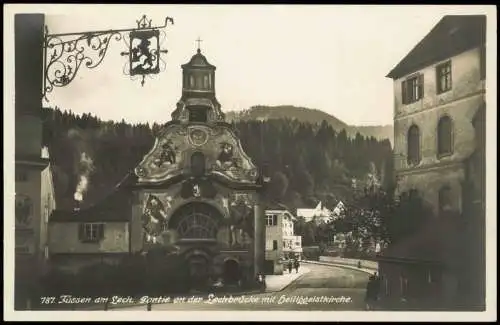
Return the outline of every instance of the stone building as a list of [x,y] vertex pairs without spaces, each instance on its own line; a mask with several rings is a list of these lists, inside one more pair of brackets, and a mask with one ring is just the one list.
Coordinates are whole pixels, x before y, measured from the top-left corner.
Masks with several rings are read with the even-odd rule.
[[[85,254],[87,263],[106,255],[107,261],[118,260],[120,254],[145,254],[155,245],[176,246],[178,254],[184,257],[193,284],[205,285],[209,278],[224,278],[227,283],[252,279],[263,270],[265,237],[264,214],[260,204],[260,191],[263,187],[258,169],[244,151],[231,125],[225,122],[221,106],[215,95],[215,66],[211,65],[199,49],[187,64],[182,65],[182,95],[172,115],[172,120],[161,128],[151,149],[134,170],[116,188],[110,197],[90,208],[72,212],[55,213],[51,225],[51,236],[52,252],[59,255],[60,265],[69,266],[78,254]],[[87,232],[92,235],[89,241]]]
[[48,217],[55,207],[54,192],[48,149],[42,146],[42,132],[41,103],[42,89],[41,85],[43,60],[43,36],[44,14],[15,14],[15,21],[15,309],[30,308],[26,305],[28,296],[33,296],[38,277],[41,276],[46,267],[48,255],[47,246],[47,237]]
[[[432,210],[433,214],[429,225],[407,240],[386,250],[382,255],[381,271],[386,277],[383,290],[386,296],[407,301],[427,301],[430,306],[448,308],[459,306],[474,308],[484,305],[483,289],[477,289],[483,285],[484,261],[480,262],[484,256],[480,243],[484,243],[484,211],[470,209],[474,201],[484,201],[484,197],[474,194],[484,191],[479,175],[484,168],[484,152],[480,148],[479,139],[485,131],[485,125],[474,127],[475,116],[485,108],[485,44],[486,16],[445,16],[406,56],[388,75],[394,82],[394,160],[397,189],[399,193],[418,193]],[[473,260],[477,278],[470,278],[467,274]],[[471,159],[477,162],[476,175],[470,172]],[[470,284],[477,284],[475,293]],[[474,254],[464,254],[472,249]],[[475,254],[477,259],[468,258]],[[472,156],[482,156],[475,160]]]

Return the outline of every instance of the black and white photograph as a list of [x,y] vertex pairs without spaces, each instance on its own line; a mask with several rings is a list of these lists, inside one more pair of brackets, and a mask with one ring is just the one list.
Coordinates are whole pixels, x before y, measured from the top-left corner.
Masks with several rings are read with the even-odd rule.
[[4,320],[185,320],[336,321],[451,320],[496,321],[496,9],[486,5],[262,5],[8,4],[4,6]]

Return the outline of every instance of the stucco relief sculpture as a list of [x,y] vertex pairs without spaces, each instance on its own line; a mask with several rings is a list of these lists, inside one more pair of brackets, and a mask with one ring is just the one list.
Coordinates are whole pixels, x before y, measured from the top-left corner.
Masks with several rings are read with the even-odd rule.
[[149,195],[145,201],[143,213],[142,217],[142,221],[145,237],[145,241],[155,243],[158,241],[158,238],[162,233],[165,228],[167,221],[167,212],[171,207],[170,201],[172,200],[170,196],[168,196],[162,202],[158,196],[154,195]]
[[135,170],[140,183],[159,183],[181,174],[183,169],[190,164],[182,154],[194,146],[207,157],[207,176],[213,174],[233,182],[254,184],[257,179],[257,170],[249,158],[244,152],[239,141],[231,130],[223,126],[187,125],[173,124],[165,128],[159,135],[153,148],[144,158]]
[[179,148],[174,146],[172,141],[173,140],[169,139],[161,145],[161,150],[159,156],[154,162],[157,167],[161,167],[164,164],[168,164],[172,165],[176,163],[176,150]]
[[232,181],[247,183],[254,183],[257,178],[257,170],[249,158],[244,152],[239,141],[231,131],[224,129],[215,140],[216,145],[215,162],[212,166],[214,173],[227,178]]
[[230,198],[229,211],[229,245],[232,247],[245,247],[250,243],[250,239],[253,238],[254,233],[253,232],[254,228],[253,219],[254,207],[250,195],[242,194],[234,195]]

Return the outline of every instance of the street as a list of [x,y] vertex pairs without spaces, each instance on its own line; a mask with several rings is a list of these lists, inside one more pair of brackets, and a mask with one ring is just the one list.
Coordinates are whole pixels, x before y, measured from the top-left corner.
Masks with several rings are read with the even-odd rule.
[[[368,280],[368,274],[360,271],[338,267],[310,264],[306,264],[310,271],[299,278],[283,291],[263,294],[254,294],[241,297],[233,297],[226,295],[206,297],[201,301],[176,303],[156,304],[152,306],[152,311],[157,310],[274,310],[278,311],[289,310],[305,311],[310,310],[344,310],[364,310],[364,296],[366,284]],[[136,310],[146,310],[145,305],[122,308],[112,308],[111,311]]]

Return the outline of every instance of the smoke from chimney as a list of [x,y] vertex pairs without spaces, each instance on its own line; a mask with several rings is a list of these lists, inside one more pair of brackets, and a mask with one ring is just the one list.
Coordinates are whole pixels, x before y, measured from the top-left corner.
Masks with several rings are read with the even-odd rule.
[[94,169],[93,161],[90,156],[83,151],[80,156],[79,167],[79,179],[74,195],[74,200],[79,203],[83,202],[84,196],[88,189],[89,180],[90,176]]

